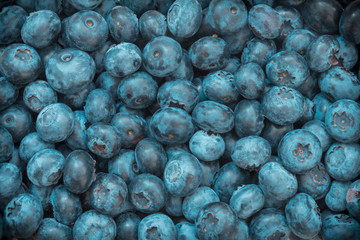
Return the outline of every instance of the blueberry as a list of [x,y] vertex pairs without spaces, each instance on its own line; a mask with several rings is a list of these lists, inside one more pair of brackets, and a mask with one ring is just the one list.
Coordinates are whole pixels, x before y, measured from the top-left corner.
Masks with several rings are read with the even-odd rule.
[[330,214],[329,216],[325,217],[322,221],[322,226],[321,235],[322,235],[324,239],[332,239],[336,240],[345,239],[356,239],[360,238],[360,224],[353,218],[347,215],[343,214]]
[[248,184],[252,182],[252,177],[249,171],[241,169],[236,166],[234,162],[230,162],[222,166],[219,170],[215,176],[213,180],[213,189],[219,197],[221,201],[225,202],[229,202],[230,199],[234,191],[242,184]]
[[263,109],[265,117],[274,123],[280,125],[287,125],[297,122],[304,113],[304,97],[295,89],[283,86],[281,87],[273,86],[264,96],[262,102]]
[[79,149],[88,150],[87,145],[86,132],[87,124],[86,126],[87,120],[84,111],[74,111],[74,118],[75,116],[74,123],[74,129],[71,135],[65,140],[67,145],[68,146],[72,149],[74,150]]
[[65,34],[69,40],[71,45],[72,45],[83,51],[93,51],[97,50],[104,45],[107,39],[108,35],[108,26],[106,21],[101,15],[94,11],[88,11],[84,10],[76,13],[71,16],[65,24],[63,34]]
[[106,19],[109,29],[111,35],[117,43],[124,42],[128,42],[130,43],[135,42],[138,37],[139,32],[138,25],[138,18],[132,10],[127,7],[123,6],[117,6],[112,8],[109,13]]
[[56,93],[51,87],[48,82],[41,80],[37,80],[27,85],[24,90],[23,95],[23,100],[26,106],[32,111],[38,113],[46,106],[57,102],[58,98]]
[[210,131],[216,133],[225,133],[230,131],[234,126],[234,114],[231,108],[230,108],[225,105],[212,101],[202,101],[196,105],[192,113],[192,119],[195,124],[200,128],[205,131]]
[[215,175],[218,171],[220,167],[220,165],[219,161],[215,160],[216,161],[207,162],[203,161],[199,161],[202,168],[202,177],[200,186],[206,186],[210,187],[211,186]]
[[145,40],[149,41],[156,37],[160,36],[164,36],[167,35],[167,30],[168,30],[167,26],[166,17],[161,12],[154,10],[149,10],[142,14],[140,18],[139,19],[139,30],[142,36]]
[[128,194],[128,189],[126,184],[124,180],[120,177],[114,174],[109,173],[107,174],[102,174],[101,176],[97,176],[97,178],[91,186],[89,190],[91,192],[90,203],[93,208],[103,214],[114,216],[118,215],[121,211],[126,198]]
[[0,71],[7,80],[14,84],[20,85],[24,85],[29,83],[33,81],[38,77],[41,72],[43,67],[40,56],[34,48],[28,45],[20,43],[16,43],[9,45],[5,48],[0,56]]
[[146,72],[139,71],[124,78],[120,83],[118,87],[117,92],[119,98],[127,107],[135,109],[143,109],[149,107],[156,99],[156,94],[158,89],[158,85],[154,79]]
[[190,223],[186,221],[183,221],[175,225],[177,232],[177,239],[187,239],[198,240],[199,238],[197,236],[195,228],[195,225]]
[[330,105],[330,106],[327,110],[325,117],[325,123],[326,129],[331,136],[336,140],[345,143],[354,142],[360,139],[360,104],[352,100],[346,99],[342,99],[337,101]]
[[222,135],[217,134],[209,133],[202,130],[199,130],[192,136],[189,143],[189,147],[191,151],[199,160],[206,161],[213,161],[219,159],[223,154],[225,150],[225,145],[224,141],[221,136]]
[[19,89],[10,82],[3,77],[0,77],[0,111],[1,111],[12,105],[17,99],[19,95]]
[[277,52],[277,48],[275,43],[273,40],[265,39],[263,40],[255,37],[246,43],[246,45],[243,50],[241,57],[241,61],[243,64],[253,62],[259,64],[263,68],[273,55]]
[[155,213],[157,214],[152,214],[147,216],[140,221],[138,228],[138,235],[139,239],[150,239],[148,240],[162,239],[175,240],[177,236],[176,230],[175,226],[173,222],[167,215],[160,213]]
[[339,27],[339,22],[343,9],[341,5],[338,1],[330,0],[321,0],[319,1],[312,0],[308,1],[305,1],[304,6],[303,4],[301,8],[303,19],[304,17],[304,22],[316,31],[322,34],[328,34],[337,32]]
[[53,215],[56,220],[61,223],[69,226],[73,225],[78,218],[82,212],[82,208],[80,198],[76,195],[70,192],[66,189],[64,185],[57,185],[53,190],[51,194],[50,199],[53,211]]
[[60,19],[56,13],[52,11],[48,10],[41,10],[34,12],[30,13],[30,15],[26,20],[22,27],[21,32],[21,36],[24,43],[29,45],[35,48],[43,48],[48,46],[56,40],[61,30],[61,23]]
[[296,89],[305,97],[310,98],[308,99],[313,99],[318,92],[318,80],[317,75],[311,72],[310,71],[310,75],[301,86],[300,86]]
[[295,195],[298,189],[298,182],[295,175],[285,169],[280,163],[276,162],[269,162],[262,167],[259,173],[258,180],[259,178],[259,185],[266,195],[279,200],[285,200],[290,198]]
[[244,98],[249,99],[255,99],[260,97],[264,90],[265,86],[265,74],[263,70],[259,64],[253,62],[249,62],[241,65],[239,67],[236,71],[234,75],[235,79],[235,84],[239,92]]
[[321,147],[323,152],[327,151],[330,146],[332,143],[332,139],[326,129],[324,122],[323,122],[319,120],[311,120],[304,124],[302,128],[303,129],[307,130],[314,134],[319,139]]
[[322,163],[318,163],[317,166],[302,174],[298,176],[298,181],[299,187],[298,191],[306,193],[316,200],[323,198],[327,193],[329,190],[331,182],[331,179],[329,175],[326,171],[324,166]]
[[122,0],[121,4],[129,8],[134,11],[135,11],[135,13],[140,15],[142,13],[150,9],[152,9],[156,6],[154,5],[159,3],[156,3],[162,0],[156,0],[156,2],[151,0]]
[[134,213],[132,212],[128,212],[120,215],[116,220],[116,239],[119,240],[124,239],[133,240],[137,240],[138,238],[138,227],[141,220],[141,218]]
[[0,127],[0,162],[4,162],[8,161],[11,157],[13,153],[14,149],[14,144],[12,136],[6,128]]
[[234,123],[235,123],[234,127],[236,134],[240,137],[255,135],[260,135],[264,127],[264,119],[263,110],[261,105],[258,101],[254,100],[241,100],[236,106],[234,113],[235,117]]
[[327,71],[321,74],[319,78],[319,86],[321,91],[325,94],[332,100],[348,99],[355,100],[359,98],[360,94],[360,82],[356,75],[350,71],[349,71],[344,68],[338,66],[334,66]]
[[167,162],[167,156],[165,151],[162,145],[158,142],[153,139],[145,138],[138,143],[135,148],[135,155],[136,165],[139,170],[144,173],[149,173],[153,174],[160,177],[163,173]]
[[159,89],[157,96],[157,101],[161,108],[168,107],[177,107],[182,109],[190,113],[199,101],[199,94],[197,90],[195,85],[191,82],[187,80],[175,80],[173,81],[169,81],[164,83]]
[[347,181],[355,179],[360,173],[360,165],[357,160],[360,153],[360,145],[355,143],[333,143],[328,150],[324,158],[325,167],[330,176],[339,181]]
[[63,177],[63,182],[65,187],[71,192],[77,194],[83,193],[88,190],[93,181],[95,177],[95,163],[93,159],[90,154],[85,151],[81,150],[75,150],[68,155],[66,159],[64,164]]
[[95,73],[95,65],[94,61],[89,54],[77,49],[69,48],[57,51],[49,60],[46,66],[45,72],[48,82],[54,90],[60,93],[65,94],[74,94],[87,87],[88,84],[93,80]]
[[177,217],[183,216],[182,210],[182,206],[183,198],[181,197],[169,194],[168,197],[166,204],[164,209],[168,215],[168,216]]
[[44,187],[53,185],[57,184],[61,177],[63,172],[65,159],[63,155],[58,151],[54,149],[44,149],[34,154],[28,163],[27,168],[27,175],[31,182],[36,185]]
[[347,5],[341,16],[339,24],[339,30],[342,36],[347,40],[356,43],[354,44],[359,44],[360,42],[360,36],[359,31],[357,28],[357,23],[359,19],[360,14],[360,2],[358,1],[353,1],[348,5]]
[[144,173],[146,174],[141,174],[135,177],[131,182],[128,188],[129,188],[130,201],[134,205],[135,209],[141,212],[146,213],[153,213],[157,212],[162,209],[165,205],[167,200],[167,192],[163,181],[159,178],[154,175]]
[[36,230],[35,238],[41,240],[52,239],[67,240],[71,240],[72,238],[72,229],[69,227],[63,224],[59,223],[53,218],[44,218],[41,222],[39,227],[37,231]]
[[331,35],[322,35],[314,40],[308,47],[306,56],[310,69],[317,72],[323,72],[331,68],[331,66],[339,64],[336,54],[340,51],[340,47],[339,43],[335,37]]
[[101,89],[96,89],[91,91],[88,96],[84,108],[85,115],[88,122],[92,123],[101,122],[110,122],[111,118],[112,118],[116,111],[115,101],[114,101],[113,97],[109,91],[99,88]]
[[271,147],[269,142],[265,139],[261,137],[257,136],[250,136],[239,139],[232,148],[231,156],[232,160],[238,167],[243,169],[252,171],[253,170],[258,170],[259,168],[270,160],[271,152]]
[[105,89],[105,90],[109,91],[112,95],[114,100],[117,100],[117,89],[119,84],[122,79],[123,78],[118,77],[114,77],[112,76],[107,72],[101,72],[95,82],[96,86],[99,88]]
[[275,9],[283,19],[283,25],[282,30],[280,34],[280,38],[284,39],[285,38],[292,32],[296,29],[302,29],[303,27],[303,22],[302,17],[299,11],[295,8],[283,6],[277,6]]
[[115,174],[119,176],[128,184],[139,174],[139,170],[135,160],[135,154],[134,150],[122,149],[117,156],[116,156],[109,160],[108,165],[108,172],[111,173]]
[[0,185],[0,198],[4,198],[9,197],[20,188],[22,181],[22,175],[19,169],[16,165],[9,163],[0,163],[0,174],[1,178]]
[[360,218],[359,215],[360,211],[359,198],[360,198],[359,194],[360,186],[360,180],[357,180],[353,182],[348,189],[346,195],[346,207],[350,215],[351,215],[357,219],[359,222]]
[[37,11],[42,10],[50,10],[58,14],[62,11],[62,1],[60,0],[35,0],[35,8]]
[[246,219],[250,217],[263,208],[265,202],[265,198],[263,193],[260,187],[254,184],[251,184],[247,185],[239,186],[236,191],[234,191],[231,198],[229,203],[240,219]]
[[197,0],[176,0],[170,7],[167,14],[167,25],[169,30],[175,37],[180,38],[188,38],[192,36],[197,32],[201,25],[202,19],[202,8]]
[[181,109],[172,107],[166,107],[160,109],[154,113],[151,119],[149,124],[150,130],[156,140],[163,144],[167,144],[172,145],[185,143],[190,139],[194,132],[194,127],[191,116],[185,111]]
[[285,125],[278,125],[273,123],[269,121],[265,121],[265,125],[262,132],[261,133],[261,137],[262,137],[267,140],[270,144],[272,149],[272,152],[277,152],[278,145],[281,140],[285,134],[293,130],[294,130],[294,128],[293,124]]
[[110,47],[105,54],[104,61],[104,66],[107,72],[111,75],[115,77],[123,77],[131,74],[137,71],[141,67],[142,63],[142,55],[140,49],[134,44],[124,42]]
[[69,3],[75,8],[79,10],[84,10],[93,9],[97,7],[97,6],[101,4],[102,0],[69,0]]
[[320,92],[313,98],[314,106],[314,119],[319,120],[324,122],[325,121],[325,117],[327,110],[330,106],[332,103],[325,94]]
[[308,66],[304,58],[299,54],[294,51],[282,51],[272,56],[269,62],[266,66],[266,74],[270,81],[273,85],[282,86],[287,86],[292,88],[296,88],[302,85],[310,75],[310,71]]
[[20,157],[23,161],[27,163],[31,159],[33,155],[42,150],[47,149],[53,149],[55,148],[54,144],[46,142],[42,140],[37,132],[32,132],[27,135],[21,140],[19,148],[19,153]]
[[197,68],[203,70],[218,70],[226,66],[227,62],[230,57],[230,50],[226,42],[222,38],[216,37],[208,36],[199,39],[191,45],[189,52],[192,64]]
[[3,8],[0,13],[0,33],[1,31],[0,40],[0,44],[9,44],[15,41],[19,38],[21,33],[21,29],[26,20],[27,15],[28,15],[26,11],[20,6],[15,5],[11,5]]
[[233,230],[237,227],[238,221],[235,213],[231,207],[227,204],[223,202],[213,202],[215,203],[210,203],[205,206],[200,212],[197,216],[195,221],[196,233],[200,239],[230,239],[231,235],[233,234]]
[[282,46],[285,50],[295,51],[301,55],[303,56],[306,55],[308,47],[312,41],[316,39],[316,37],[314,33],[309,30],[305,29],[296,29],[290,33],[289,34],[284,40]]
[[295,235],[301,238],[311,238],[315,236],[320,232],[322,224],[320,216],[320,210],[317,204],[313,198],[309,195],[305,193],[298,193],[288,202],[285,208],[286,219],[291,230]]
[[62,103],[55,103],[47,106],[41,110],[37,117],[36,124],[36,129],[41,139],[47,142],[53,143],[60,142],[64,140],[72,134],[74,127],[74,114],[68,106]]
[[350,187],[351,183],[350,181],[343,182],[334,180],[333,182],[332,180],[331,186],[328,192],[325,197],[325,202],[327,207],[332,211],[337,212],[341,212],[346,210],[346,198],[347,192]]
[[43,211],[40,200],[39,200],[34,196],[30,194],[20,194],[12,199],[7,205],[4,212],[4,217],[5,223],[7,227],[6,229],[12,236],[21,238],[30,237],[35,233],[39,226],[43,217]]
[[88,149],[93,153],[103,158],[110,158],[118,154],[121,148],[121,140],[119,135],[117,132],[115,127],[109,124],[105,123],[95,123],[88,128],[86,132]]
[[194,192],[200,185],[202,177],[202,169],[200,164],[197,158],[193,155],[189,153],[181,153],[173,157],[167,164],[163,172],[163,176],[164,182],[166,188],[169,193],[176,196],[183,197],[187,196]]
[[104,60],[106,52],[110,49],[109,48],[115,44],[114,42],[109,40],[110,41],[107,41],[98,49],[97,50],[90,53],[95,63],[96,67],[96,73],[100,73],[103,71],[105,71]]
[[[234,57],[232,57],[228,60],[227,64],[223,69],[222,67],[222,71],[228,72],[234,75],[236,71],[239,67],[241,65],[240,60],[238,57],[232,56]],[[230,46],[232,45],[230,44],[229,44]]]
[[139,142],[145,137],[146,133],[146,124],[145,120],[141,117],[137,115],[133,115],[125,113],[118,113],[112,118],[111,123],[116,129],[122,140],[122,146],[126,148],[132,148],[136,146],[138,142]]
[[270,239],[287,239],[290,235],[291,232],[289,228],[285,217],[283,211],[272,208],[267,208],[260,211],[260,213],[255,216],[251,221],[249,226],[250,234],[251,239],[255,240]]
[[105,215],[99,213],[94,210],[89,211],[85,212],[78,217],[73,228],[73,240],[84,240],[97,239],[110,240],[115,239],[116,235],[116,223],[112,218]]
[[52,192],[54,187],[54,185],[45,187],[43,186],[36,186],[35,184],[31,184],[28,192],[29,193],[34,196],[38,198],[41,202],[43,210],[46,211],[50,210],[51,205],[50,198]]
[[182,206],[182,212],[187,220],[191,222],[194,222],[197,216],[204,206],[205,207],[207,204],[215,202],[220,202],[220,200],[216,193],[211,188],[203,186],[196,189],[196,191],[190,195],[184,198]]
[[233,0],[222,0],[218,1],[211,1],[209,5],[208,15],[209,17],[209,22],[212,28],[213,28],[222,34],[226,34],[235,33],[247,24],[248,15],[246,7],[243,1]]
[[293,173],[300,174],[304,173],[309,170],[315,167],[318,162],[320,162],[322,154],[322,151],[319,139],[313,134],[309,131],[301,129],[297,129],[287,133],[281,140],[278,147],[278,155],[280,158],[282,163],[286,169]]
[[269,6],[265,4],[259,4],[254,6],[250,9],[249,14],[248,20],[250,28],[257,37],[264,39],[273,39],[277,38],[280,34],[282,30],[283,26],[283,20],[280,14],[275,10]]
[[358,60],[358,51],[355,44],[354,43],[347,40],[342,36],[336,36],[337,41],[338,40],[340,47],[340,49],[338,53],[337,52],[337,57],[339,60],[340,64],[342,64],[345,68],[350,70],[351,69],[354,67]]
[[163,77],[171,75],[180,65],[182,57],[182,49],[180,44],[175,40],[169,37],[165,36],[156,37],[146,44],[143,50],[143,56],[144,66],[147,71],[152,75],[158,77]]
[[[222,37],[227,43],[232,54],[240,54],[244,48],[247,42],[251,40],[253,36],[253,32],[252,32],[247,24],[245,26],[240,29],[236,32],[223,35],[222,36]],[[226,72],[226,69],[222,69],[225,70]]]
[[222,104],[229,104],[237,102],[239,97],[239,93],[235,86],[235,79],[232,73],[222,71],[215,71],[206,76],[203,81],[203,87],[202,87],[205,97],[210,100],[215,101]]
[[87,86],[78,92],[76,93],[64,95],[62,95],[62,102],[63,102],[67,105],[73,109],[82,110],[85,104],[87,98],[90,92],[95,89],[95,84],[92,82],[90,82]]

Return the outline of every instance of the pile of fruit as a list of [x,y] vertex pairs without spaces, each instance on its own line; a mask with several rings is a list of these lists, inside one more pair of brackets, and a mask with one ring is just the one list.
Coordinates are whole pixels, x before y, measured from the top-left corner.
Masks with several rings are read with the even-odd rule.
[[360,40],[360,1],[342,0],[9,0],[0,2],[0,239],[57,240],[111,239],[182,240],[206,239],[211,240],[297,240],[301,239],[324,240],[360,240],[360,89],[358,51]]

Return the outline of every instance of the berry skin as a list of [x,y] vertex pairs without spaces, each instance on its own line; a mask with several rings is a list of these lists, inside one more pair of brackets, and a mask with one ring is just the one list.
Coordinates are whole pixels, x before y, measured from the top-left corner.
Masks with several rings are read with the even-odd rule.
[[95,73],[95,63],[91,56],[85,52],[77,49],[71,48],[67,48],[58,51],[53,54],[50,58],[45,68],[45,72],[47,80],[51,87],[56,91],[63,94],[73,94],[78,92],[82,90],[88,86],[92,81],[94,77]]
[[180,197],[184,197],[189,195],[193,193],[200,185],[202,178],[202,169],[198,159],[193,155],[189,153],[181,153],[176,155],[173,159],[166,164],[163,175],[164,183],[167,190],[170,194]]
[[317,204],[313,198],[309,195],[305,193],[298,193],[288,202],[285,208],[286,219],[291,230],[295,235],[301,238],[308,239],[316,236],[320,232],[322,224],[320,214],[320,210]]
[[38,200],[35,196],[25,193],[27,194],[20,194],[15,197],[9,202],[5,208],[4,214],[4,218],[7,229],[12,236],[22,238],[31,237],[35,233],[39,226],[43,217],[43,211],[40,200]]
[[239,139],[232,148],[231,157],[234,163],[240,168],[251,171],[260,169],[262,166],[270,160],[271,152],[271,147],[268,141],[262,137],[256,136],[250,136]]
[[337,101],[330,105],[330,106],[327,110],[325,117],[325,123],[326,129],[332,138],[333,137],[336,141],[347,143],[354,142],[360,139],[360,104],[352,100],[346,99],[342,99]]
[[131,182],[129,186],[129,194],[131,203],[134,205],[135,209],[141,212],[146,213],[153,213],[157,212],[162,209],[165,205],[167,200],[167,192],[163,181],[159,178],[154,175],[150,174],[140,174],[134,178]]
[[60,19],[56,13],[52,11],[48,10],[41,10],[34,12],[30,13],[22,27],[21,32],[21,36],[24,43],[29,45],[35,48],[40,49],[48,46],[56,40],[61,30],[61,23]]
[[177,235],[175,226],[173,222],[167,215],[160,213],[156,213],[147,216],[140,221],[138,228],[138,235],[139,239],[161,239],[176,240]]
[[297,129],[287,133],[282,139],[279,144],[278,149],[278,154],[284,167],[289,171],[296,174],[302,174],[311,169],[315,167],[318,162],[320,162],[322,154],[322,151],[319,139],[313,134],[309,131],[301,129]]
[[176,0],[170,7],[167,14],[167,25],[169,30],[175,37],[180,38],[188,38],[192,36],[197,32],[200,27],[202,19],[202,9],[200,5],[197,0]]
[[74,114],[70,108],[66,105],[62,103],[55,103],[49,105],[42,109],[37,118],[36,123],[36,130],[39,134],[40,138],[47,142],[54,143],[60,142],[64,140],[71,135],[74,129]]
[[43,67],[41,59],[39,55],[36,50],[32,47],[28,45],[19,43],[16,43],[9,45],[5,48],[0,56],[0,71],[5,78],[12,83],[16,85],[24,85],[29,83],[33,81],[38,77],[41,72]]
[[105,215],[101,214],[94,210],[89,211],[85,212],[79,216],[74,225],[73,230],[73,240],[89,240],[94,238],[97,239],[111,240],[116,238],[116,223],[112,218]]
[[262,102],[263,109],[265,117],[274,123],[280,125],[288,125],[294,123],[299,120],[304,113],[304,102],[305,100],[303,96],[295,89],[283,86],[281,87],[273,86],[264,96]]

